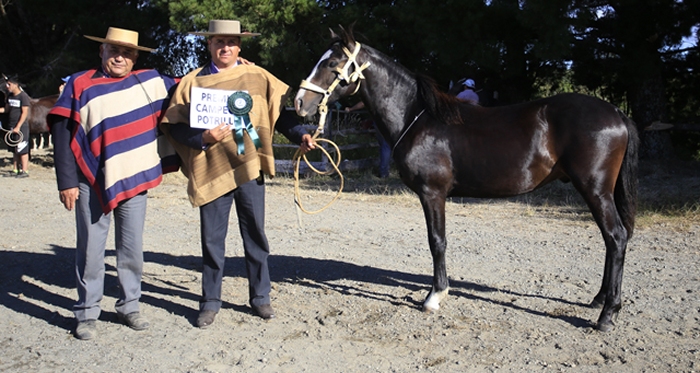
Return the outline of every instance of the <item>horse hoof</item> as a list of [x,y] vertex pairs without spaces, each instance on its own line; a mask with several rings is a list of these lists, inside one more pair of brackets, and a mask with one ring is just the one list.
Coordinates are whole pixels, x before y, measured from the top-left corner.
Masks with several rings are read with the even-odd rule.
[[428,313],[430,314],[435,313],[439,310],[440,306],[439,302],[436,297],[430,297],[425,301],[423,305],[423,312]]
[[615,325],[611,322],[607,322],[603,323],[604,322],[600,322],[596,325],[596,329],[601,332],[608,332],[612,330],[614,326]]

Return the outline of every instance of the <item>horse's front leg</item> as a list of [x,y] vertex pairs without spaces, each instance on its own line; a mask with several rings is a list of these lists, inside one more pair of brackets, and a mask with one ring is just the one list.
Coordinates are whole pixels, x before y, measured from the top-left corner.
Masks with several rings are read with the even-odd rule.
[[445,231],[445,197],[441,195],[422,195],[420,198],[426,220],[427,226],[429,244],[433,260],[433,271],[434,271],[432,288],[423,305],[424,312],[436,312],[440,307],[440,302],[447,296],[449,288],[449,283],[446,272],[445,257],[446,244]]

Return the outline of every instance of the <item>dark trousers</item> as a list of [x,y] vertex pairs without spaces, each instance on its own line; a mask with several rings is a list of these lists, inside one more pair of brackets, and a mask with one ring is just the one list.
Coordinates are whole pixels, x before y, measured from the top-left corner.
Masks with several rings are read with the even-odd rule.
[[391,155],[392,149],[388,143],[381,134],[377,128],[375,122],[373,122],[375,130],[376,137],[379,145],[379,175],[381,178],[385,178],[389,176]]
[[265,209],[265,187],[263,177],[247,183],[207,204],[200,207],[201,234],[203,263],[202,278],[202,297],[200,301],[200,310],[207,310],[218,311],[221,307],[222,302],[221,298],[225,259],[225,244],[231,208],[234,200],[241,235],[243,242],[247,275],[249,282],[249,301],[251,305],[259,306],[270,303],[269,293],[271,286],[267,260],[269,255],[269,245],[264,231]]

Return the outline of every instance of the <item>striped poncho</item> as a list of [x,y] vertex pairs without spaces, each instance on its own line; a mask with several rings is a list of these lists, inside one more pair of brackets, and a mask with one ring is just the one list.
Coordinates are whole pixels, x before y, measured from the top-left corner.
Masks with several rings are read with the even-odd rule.
[[167,102],[169,91],[177,82],[174,78],[162,75],[155,70],[137,70],[122,78],[99,77],[96,70],[88,70],[73,75],[49,115],[55,115],[67,118],[79,124],[74,127],[70,146],[79,169],[100,197],[103,212],[107,213],[112,210],[122,201],[156,186],[161,182],[163,170],[168,165],[162,164],[158,151],[158,139],[157,124]]
[[253,104],[249,115],[262,144],[261,148],[257,149],[248,135],[244,137],[245,154],[239,154],[237,142],[231,135],[205,149],[194,149],[171,140],[182,161],[182,172],[188,177],[188,196],[193,206],[197,207],[208,203],[249,181],[258,178],[262,172],[271,176],[275,176],[275,167],[272,142],[275,125],[288,95],[289,87],[269,72],[257,66],[241,65],[211,75],[200,75],[202,68],[197,69],[183,77],[172,96],[170,104],[160,126],[169,135],[169,124],[190,123],[191,87],[199,87],[228,90],[244,90],[252,96]]

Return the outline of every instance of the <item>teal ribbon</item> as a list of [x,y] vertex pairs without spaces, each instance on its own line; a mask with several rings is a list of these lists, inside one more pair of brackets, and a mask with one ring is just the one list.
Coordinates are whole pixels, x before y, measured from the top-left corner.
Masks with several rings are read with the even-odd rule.
[[244,147],[243,132],[246,131],[257,149],[261,148],[262,146],[260,139],[252,124],[248,115],[247,114],[243,116],[234,116],[234,124],[235,136],[238,147],[238,153],[239,155],[244,153]]
[[246,131],[257,149],[261,148],[262,146],[260,139],[252,123],[248,114],[252,108],[252,98],[248,93],[241,91],[237,91],[228,97],[227,105],[230,113],[234,114],[234,132],[236,141],[238,148],[238,155],[244,154],[245,149],[244,145],[243,132]]

